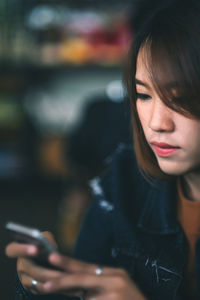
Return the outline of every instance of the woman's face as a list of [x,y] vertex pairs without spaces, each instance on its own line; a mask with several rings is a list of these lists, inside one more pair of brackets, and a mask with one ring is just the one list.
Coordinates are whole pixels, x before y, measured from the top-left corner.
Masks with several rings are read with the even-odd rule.
[[143,49],[139,54],[137,62],[136,79],[137,102],[136,105],[138,114],[147,142],[157,158],[158,163],[162,171],[168,174],[175,175],[186,174],[200,169],[200,121],[198,120],[190,119],[176,112],[167,106],[162,102],[153,86],[142,54]]

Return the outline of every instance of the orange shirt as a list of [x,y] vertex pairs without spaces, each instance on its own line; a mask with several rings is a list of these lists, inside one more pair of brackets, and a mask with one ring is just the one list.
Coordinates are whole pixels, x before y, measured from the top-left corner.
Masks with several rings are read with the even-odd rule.
[[188,243],[189,250],[188,251],[188,263],[186,272],[185,276],[186,284],[188,288],[188,291],[194,291],[195,285],[195,244],[197,240],[200,235],[200,202],[198,201],[192,201],[187,199],[184,195],[181,186],[180,181],[178,181],[178,219],[185,233]]

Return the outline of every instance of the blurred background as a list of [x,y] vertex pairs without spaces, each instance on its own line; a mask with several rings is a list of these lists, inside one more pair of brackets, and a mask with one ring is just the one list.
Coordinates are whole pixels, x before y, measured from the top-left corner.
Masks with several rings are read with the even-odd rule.
[[99,174],[103,170],[110,155],[120,143],[131,143],[131,135],[129,110],[121,81],[124,62],[130,43],[134,36],[133,16],[140,0],[26,0],[0,0],[0,197],[1,201],[0,220],[0,253],[1,257],[0,270],[1,299],[13,299],[13,284],[15,277],[15,261],[5,257],[4,249],[9,240],[4,228],[5,223],[10,220],[53,232],[62,251],[71,254],[83,216],[92,199],[88,187],[88,181]]

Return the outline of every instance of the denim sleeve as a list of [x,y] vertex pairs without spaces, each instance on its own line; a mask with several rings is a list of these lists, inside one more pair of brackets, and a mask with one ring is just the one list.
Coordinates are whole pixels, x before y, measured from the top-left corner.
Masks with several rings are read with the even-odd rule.
[[112,214],[114,209],[112,204],[108,202],[103,198],[99,197],[95,197],[84,219],[75,247],[74,252],[74,256],[79,259],[88,262],[100,264],[105,265],[112,265],[111,247],[112,243]]

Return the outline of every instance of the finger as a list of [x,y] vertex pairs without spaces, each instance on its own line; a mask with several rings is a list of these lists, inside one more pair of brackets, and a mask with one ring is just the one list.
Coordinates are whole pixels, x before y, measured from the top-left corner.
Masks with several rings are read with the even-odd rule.
[[54,253],[55,254],[51,254],[49,258],[49,262],[53,265],[70,273],[81,273],[96,274],[97,269],[101,268],[102,272],[101,275],[122,275],[126,272],[124,270],[119,268],[101,267],[95,264],[91,264],[80,261],[69,257]]
[[[85,292],[84,290],[76,289],[72,289],[68,291],[63,294],[68,296],[75,297],[81,297],[81,299],[82,299],[86,300],[85,299],[84,295],[85,297]],[[43,292],[44,294],[44,291]]]
[[87,272],[91,272],[92,266],[93,266],[92,264],[88,264],[72,258],[55,253],[54,253],[49,256],[49,262],[53,265],[66,271],[70,273],[77,272],[83,272],[87,270]]
[[[34,278],[26,274],[23,274],[21,283],[22,283],[25,289],[32,292],[34,294],[44,294],[44,290],[43,287],[42,282],[39,281],[39,279],[37,280]],[[67,294],[68,296],[83,297],[85,293],[85,292],[82,288],[82,290],[73,289],[69,289],[68,293]],[[37,284],[36,288],[33,288],[32,281],[35,280],[36,280]]]
[[31,277],[25,274],[24,274],[22,278],[22,281],[21,281],[23,285],[23,286],[26,290],[30,291],[35,294],[42,294],[42,283],[36,280],[37,282],[37,286],[34,288],[33,289],[32,281],[36,279],[34,277],[34,279]]
[[54,247],[58,248],[58,246],[52,233],[48,231],[44,231],[46,232],[42,232],[42,233],[50,242]]
[[74,289],[97,290],[103,292],[106,288],[107,290],[108,285],[110,286],[107,276],[103,277],[99,280],[98,276],[89,274],[73,273],[75,274],[66,274],[51,280],[51,281],[46,282],[43,286],[43,292],[49,293],[53,293],[58,292],[60,293],[68,291]]
[[19,257],[32,256],[36,256],[38,254],[38,250],[36,246],[28,244],[22,244],[15,242],[11,242],[13,243],[8,244],[5,250],[7,256],[14,258]]
[[[5,249],[5,252],[7,256],[14,258],[18,257],[33,256],[37,255],[39,250],[38,250],[36,246],[31,244],[24,244],[16,242],[11,242],[13,243],[8,244]],[[51,233],[46,231],[47,232],[43,232],[43,234],[57,249],[57,245],[53,236]]]
[[20,278],[20,280],[23,275],[24,274],[38,281],[43,282],[58,277],[60,277],[62,273],[59,271],[49,269],[42,267],[38,265],[33,261],[29,259],[19,259],[17,263],[17,268]]

